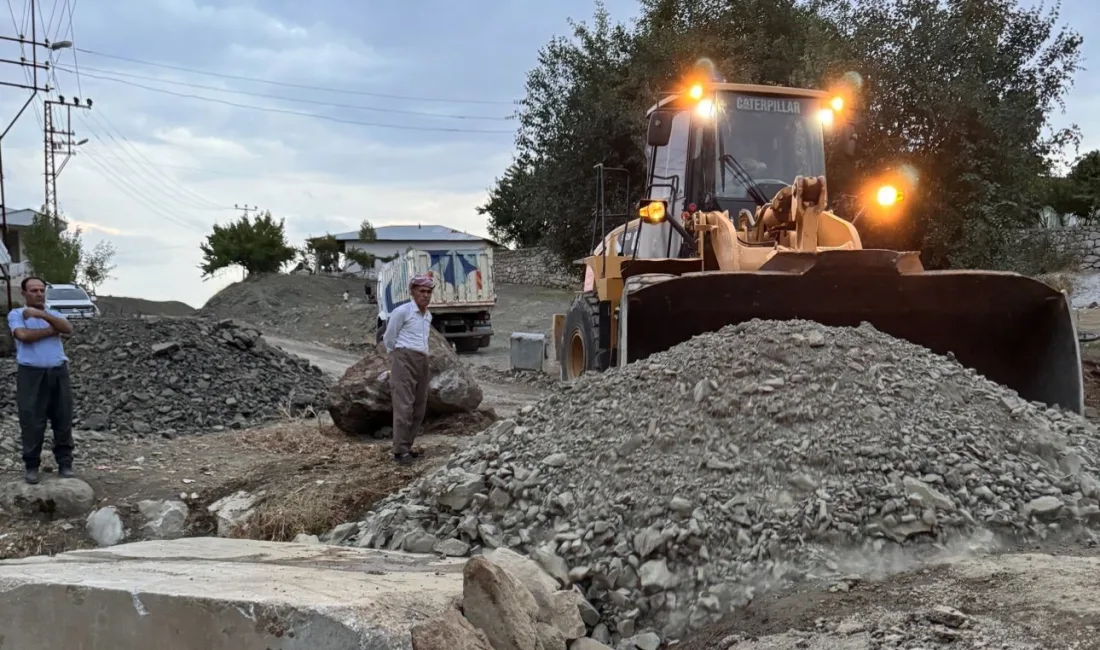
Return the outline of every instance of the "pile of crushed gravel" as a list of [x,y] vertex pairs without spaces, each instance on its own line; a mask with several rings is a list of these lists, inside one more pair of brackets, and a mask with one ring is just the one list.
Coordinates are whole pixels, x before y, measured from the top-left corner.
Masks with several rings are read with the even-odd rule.
[[713,621],[766,588],[853,571],[852,559],[869,560],[903,546],[945,541],[980,527],[1017,536],[1043,536],[1048,530],[1100,518],[1100,483],[1094,475],[1100,453],[1094,428],[1080,417],[1024,402],[1013,392],[923,348],[890,337],[871,328],[828,328],[810,322],[752,322],[704,335],[641,362],[561,386],[512,421],[498,422],[444,467],[377,504],[347,543],[361,546],[429,550],[458,556],[501,545],[531,554],[557,579],[578,584],[604,617],[596,638],[625,637],[649,625],[671,639]]
[[[230,321],[213,321],[197,318],[103,318],[74,324],[74,334],[66,343],[74,392],[76,429],[159,435],[196,433],[249,426],[288,414],[323,408],[329,382],[319,369],[264,342],[259,332]],[[0,360],[0,410],[15,413],[15,359]]]

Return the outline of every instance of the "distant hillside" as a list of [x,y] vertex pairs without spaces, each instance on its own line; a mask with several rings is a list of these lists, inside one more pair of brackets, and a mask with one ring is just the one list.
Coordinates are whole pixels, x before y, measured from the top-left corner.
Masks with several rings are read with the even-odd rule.
[[194,315],[196,310],[188,305],[178,301],[155,301],[135,298],[100,295],[97,299],[97,306],[104,315],[148,315],[171,316],[185,316]]

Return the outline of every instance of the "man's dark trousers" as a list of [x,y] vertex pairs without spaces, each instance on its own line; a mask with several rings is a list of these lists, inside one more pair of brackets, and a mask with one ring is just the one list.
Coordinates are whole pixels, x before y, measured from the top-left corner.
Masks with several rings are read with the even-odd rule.
[[47,369],[19,364],[17,374],[17,401],[22,437],[22,456],[26,469],[39,469],[47,421],[51,425],[54,440],[53,453],[59,467],[72,467],[73,444],[72,427],[73,412],[71,384],[67,363]]

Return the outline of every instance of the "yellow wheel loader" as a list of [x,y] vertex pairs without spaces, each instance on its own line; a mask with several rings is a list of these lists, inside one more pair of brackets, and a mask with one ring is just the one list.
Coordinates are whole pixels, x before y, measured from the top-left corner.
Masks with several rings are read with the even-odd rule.
[[[824,139],[845,102],[822,91],[726,83],[705,83],[665,97],[649,111],[646,197],[626,214],[608,215],[603,199],[605,175],[614,171],[597,165],[600,200],[595,227],[607,234],[608,218],[622,218],[585,259],[584,286],[567,313],[554,315],[553,334],[563,381],[640,360],[706,332],[753,319],[776,320],[805,319],[832,326],[858,326],[863,321],[888,334],[945,354],[1029,399],[1083,413],[1083,383],[1078,338],[1067,296],[1039,281],[1015,273],[982,271],[925,271],[916,252],[864,249],[854,224],[828,211]],[[895,216],[909,189],[900,175],[869,193],[874,210]]]

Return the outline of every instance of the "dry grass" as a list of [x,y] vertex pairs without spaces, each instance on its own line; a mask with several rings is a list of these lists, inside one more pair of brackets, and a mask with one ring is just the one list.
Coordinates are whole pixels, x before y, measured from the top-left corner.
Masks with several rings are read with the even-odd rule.
[[1047,284],[1058,291],[1063,291],[1067,293],[1072,293],[1075,278],[1075,274],[1070,272],[1053,272],[1036,276],[1037,279]]
[[419,476],[443,463],[454,448],[449,445],[435,444],[421,448],[423,458],[412,467],[401,467],[393,464],[388,442],[365,442],[348,437],[333,426],[316,420],[289,420],[260,429],[242,432],[238,440],[244,454],[260,451],[274,456],[271,460],[261,462],[236,479],[229,481],[210,493],[204,500],[208,503],[239,490],[266,494],[249,519],[247,528],[236,532],[234,536],[273,541],[289,541],[300,533],[321,534],[344,522],[353,521],[365,514],[378,500],[403,487]]

